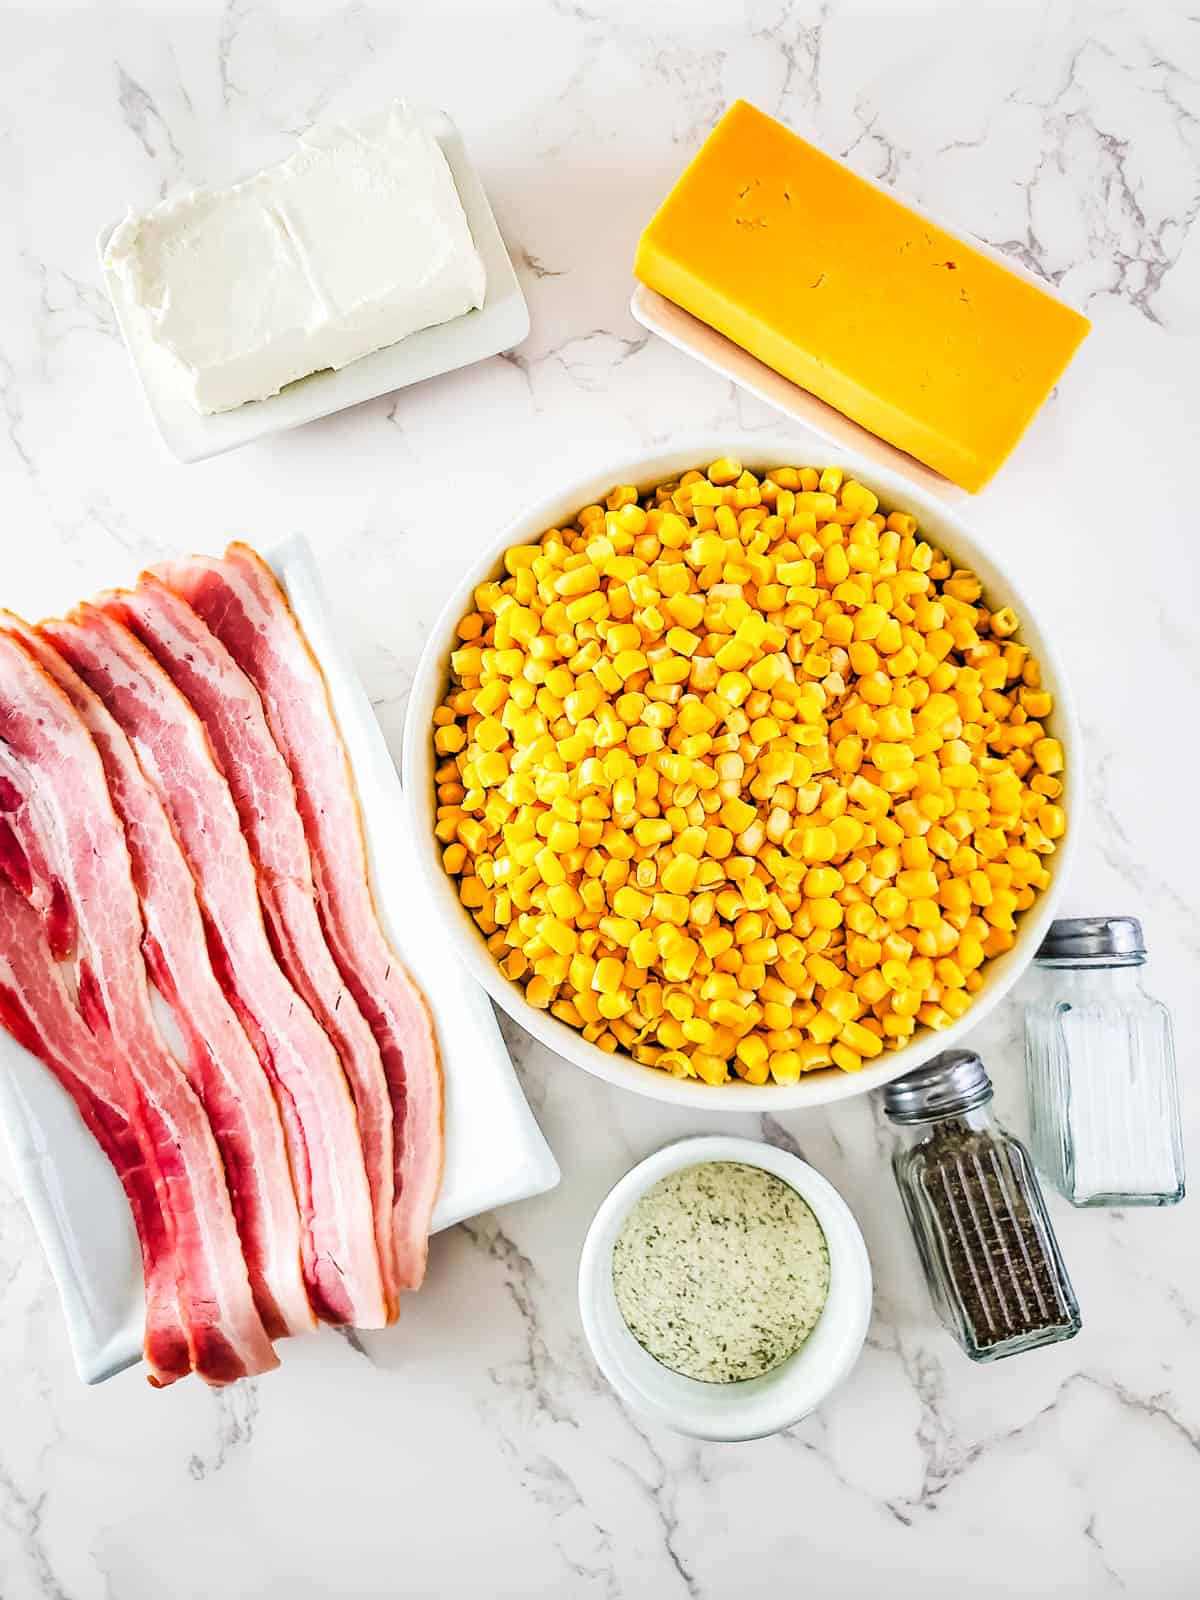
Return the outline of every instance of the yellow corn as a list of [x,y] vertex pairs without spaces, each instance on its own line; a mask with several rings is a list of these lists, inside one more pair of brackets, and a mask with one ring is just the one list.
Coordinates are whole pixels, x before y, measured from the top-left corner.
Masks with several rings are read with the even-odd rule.
[[624,885],[615,892],[612,903],[614,909],[620,916],[632,918],[636,921],[640,921],[646,917],[651,910],[652,902],[651,897],[628,885]]
[[621,961],[611,956],[607,956],[598,961],[591,982],[593,989],[601,993],[616,993],[621,985],[624,968]]
[[680,1077],[786,1083],[828,1066],[847,1071],[963,1014],[1048,879],[1047,860],[1066,831],[1062,745],[1053,733],[1054,704],[1009,607],[990,608],[981,581],[923,540],[910,514],[880,511],[874,492],[835,469],[779,468],[766,480],[726,457],[644,496],[623,485],[536,544],[507,551],[499,577],[478,587],[457,629],[449,690],[433,715],[438,837],[444,865],[505,973],[535,1005],[596,1044]]

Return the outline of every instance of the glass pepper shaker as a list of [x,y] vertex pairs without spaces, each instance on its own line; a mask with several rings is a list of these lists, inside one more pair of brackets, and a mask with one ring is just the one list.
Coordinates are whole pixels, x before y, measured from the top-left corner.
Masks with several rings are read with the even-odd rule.
[[1051,1226],[1033,1165],[1023,1145],[997,1123],[990,1109],[993,1087],[979,1056],[953,1049],[884,1087],[884,1109],[898,1133],[892,1166],[933,1298],[943,1322],[974,1361],[990,1361],[1070,1338],[1082,1327],[1078,1305]]
[[1171,1020],[1165,1007],[1145,992],[1139,974],[1147,956],[1140,923],[1133,917],[1062,918],[1053,923],[1036,956],[1035,992],[1025,1011],[1026,1070],[1031,1112],[1031,1146],[1037,1164],[1067,1199],[1077,1206],[1166,1205],[1179,1201],[1185,1193],[1184,1164]]

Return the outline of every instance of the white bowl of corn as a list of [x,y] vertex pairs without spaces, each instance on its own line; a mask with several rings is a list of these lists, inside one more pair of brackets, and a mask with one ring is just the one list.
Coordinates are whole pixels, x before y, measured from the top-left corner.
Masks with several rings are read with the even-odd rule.
[[953,511],[888,470],[798,436],[702,439],[614,465],[530,508],[463,577],[430,634],[413,686],[404,745],[405,793],[423,870],[467,967],[509,1014],[555,1052],[609,1082],[664,1101],[742,1111],[822,1104],[877,1087],[952,1045],[1011,988],[1047,930],[1069,863],[1079,735],[1053,649],[1014,584]]

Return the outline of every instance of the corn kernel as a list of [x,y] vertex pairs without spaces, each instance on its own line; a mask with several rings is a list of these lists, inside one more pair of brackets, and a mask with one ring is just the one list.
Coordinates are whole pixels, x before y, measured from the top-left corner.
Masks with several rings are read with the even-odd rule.
[[616,993],[620,987],[624,969],[623,963],[614,957],[606,956],[597,962],[591,981],[591,987],[599,993],[610,994]]
[[652,903],[651,897],[630,886],[626,885],[617,889],[613,897],[613,906],[618,915],[639,921],[645,918],[650,911]]
[[533,976],[526,985],[524,993],[527,1003],[537,1009],[547,1009],[553,997],[554,991],[553,987],[546,978],[539,976]]
[[1061,744],[1057,739],[1046,738],[1035,741],[1031,752],[1039,770],[1046,774],[1053,775],[1063,770],[1063,753]]

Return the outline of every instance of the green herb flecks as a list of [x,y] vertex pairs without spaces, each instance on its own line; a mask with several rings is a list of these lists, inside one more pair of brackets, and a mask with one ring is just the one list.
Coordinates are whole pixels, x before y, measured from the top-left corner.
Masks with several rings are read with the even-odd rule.
[[829,1287],[829,1254],[820,1224],[800,1195],[776,1175],[742,1163],[712,1161],[684,1169],[659,1180],[632,1209],[613,1248],[613,1281],[618,1307],[632,1334],[651,1356],[674,1371],[705,1382],[730,1383],[760,1377],[790,1357],[810,1334],[824,1307]]

